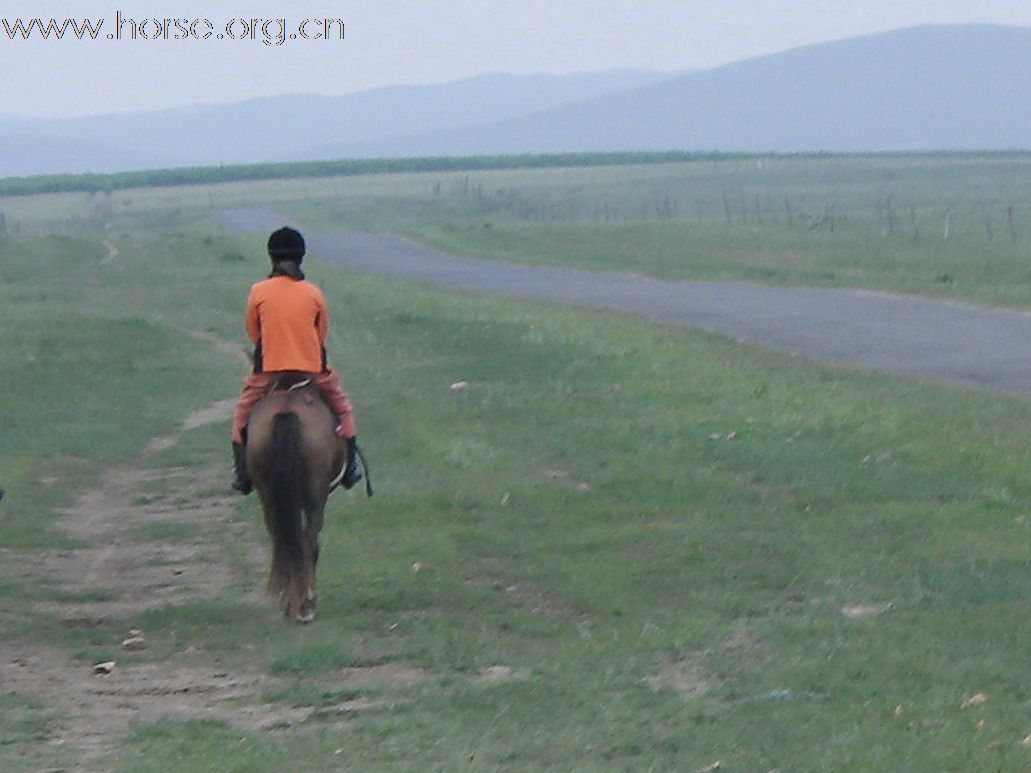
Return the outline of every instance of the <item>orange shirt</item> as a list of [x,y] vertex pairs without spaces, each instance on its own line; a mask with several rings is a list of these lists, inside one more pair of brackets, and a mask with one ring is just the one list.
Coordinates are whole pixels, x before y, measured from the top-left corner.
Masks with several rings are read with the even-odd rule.
[[247,333],[253,342],[260,345],[262,370],[266,372],[291,370],[317,373],[322,371],[324,363],[323,354],[328,325],[328,313],[322,292],[318,287],[305,280],[297,280],[284,276],[275,276],[253,284],[248,298],[246,318]]

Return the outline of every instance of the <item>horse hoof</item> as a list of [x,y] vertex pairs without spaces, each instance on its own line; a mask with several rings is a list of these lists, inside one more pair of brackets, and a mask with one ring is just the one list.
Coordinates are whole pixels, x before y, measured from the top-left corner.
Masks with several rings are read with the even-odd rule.
[[309,623],[315,620],[317,604],[314,598],[304,599],[295,617],[295,621],[302,623]]

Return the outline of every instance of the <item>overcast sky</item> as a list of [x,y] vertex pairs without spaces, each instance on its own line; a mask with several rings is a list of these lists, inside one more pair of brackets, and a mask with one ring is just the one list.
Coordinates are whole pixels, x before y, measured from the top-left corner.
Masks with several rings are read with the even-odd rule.
[[[707,67],[807,44],[921,24],[989,23],[1031,26],[1031,0],[360,0],[354,1],[294,0],[204,3],[185,0],[138,5],[121,1],[73,0],[60,3],[5,0],[0,7],[0,80],[4,94],[0,114],[47,116],[97,114],[239,100],[288,93],[343,94],[385,85],[442,82],[486,72],[563,73],[629,68],[671,71]],[[70,30],[62,40],[42,40],[35,29],[30,40],[10,40],[4,26],[37,18],[105,20],[98,41],[77,41]],[[333,25],[328,40],[290,40],[304,19],[340,19],[347,27],[343,42]],[[225,22],[238,18],[270,20],[255,30],[255,40],[225,38]],[[154,19],[184,20],[167,26],[168,39],[162,39]],[[146,22],[140,33],[151,39],[131,40],[132,22]],[[230,34],[244,39],[244,24],[235,21]],[[304,31],[313,37],[324,29],[311,21]],[[124,16],[121,30],[116,30],[116,9]],[[187,34],[193,21],[193,38],[173,39]]]

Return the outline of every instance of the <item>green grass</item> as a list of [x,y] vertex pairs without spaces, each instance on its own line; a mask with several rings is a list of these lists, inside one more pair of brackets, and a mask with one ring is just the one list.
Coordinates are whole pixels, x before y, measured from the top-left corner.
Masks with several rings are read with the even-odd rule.
[[[9,547],[34,546],[47,541],[47,519],[39,517],[39,509],[66,502],[76,489],[87,485],[112,462],[140,448],[145,438],[170,430],[189,406],[198,407],[203,395],[231,383],[211,368],[217,358],[202,345],[192,342],[180,332],[135,316],[119,319],[65,313],[64,302],[57,299],[31,309],[14,301],[16,312],[8,318],[7,331],[13,343],[0,353],[0,388],[4,393],[5,430],[0,440],[0,478],[7,490],[4,518],[0,522],[0,540]],[[43,480],[58,478],[61,484],[39,485]]]
[[[334,315],[329,352],[356,404],[360,439],[372,463],[378,496],[334,494],[323,534],[319,620],[308,628],[284,624],[271,604],[255,608],[246,593],[264,582],[260,573],[208,600],[153,611],[86,630],[63,630],[50,619],[25,620],[26,600],[55,593],[14,578],[0,582],[5,617],[24,637],[58,643],[84,662],[111,654],[129,626],[146,630],[153,664],[190,656],[218,670],[258,670],[274,681],[257,699],[316,711],[290,726],[258,731],[212,721],[142,723],[110,750],[109,770],[279,770],[301,758],[313,769],[579,770],[700,769],[720,760],[726,770],[1021,770],[1031,763],[1022,741],[1031,731],[1031,695],[1028,691],[1031,492],[1026,434],[1031,406],[1023,399],[808,363],[712,336],[615,315],[439,291],[340,272],[312,260],[308,273],[325,291]],[[116,410],[104,415],[103,389],[69,418],[68,439],[96,437],[96,457],[65,454],[63,440],[21,423],[0,463],[9,498],[0,505],[0,535],[29,551],[55,543],[46,525],[67,491],[37,482],[36,460],[60,457],[60,480],[88,480],[88,473],[133,453],[188,412],[234,392],[242,365],[180,331],[208,330],[235,341],[246,285],[263,272],[262,260],[222,261],[227,250],[259,256],[260,237],[221,237],[186,212],[118,216],[119,262],[99,267],[96,234],[70,242],[22,243],[45,257],[32,274],[7,251],[0,272],[23,272],[11,312],[24,340],[41,344],[55,310],[66,320],[48,355],[55,362],[104,362]],[[225,463],[225,426],[190,431],[154,464]],[[262,540],[258,505],[242,499],[236,529],[225,535],[229,562],[245,540]],[[43,767],[56,753],[10,718],[0,728]],[[75,393],[59,368],[38,368],[36,390],[66,401]],[[159,367],[164,345],[186,358],[192,382]],[[13,504],[30,499],[35,520],[6,520]],[[0,353],[22,369],[39,345]],[[485,678],[497,665],[514,669],[511,680]],[[376,706],[341,714],[338,707],[356,699]],[[6,389],[1,416],[22,404]],[[376,677],[354,682],[353,668]],[[963,707],[978,692],[986,702]]]
[[[121,770],[134,772],[180,770],[207,770],[240,773],[281,770],[297,762],[291,755],[297,753],[290,745],[282,742],[282,734],[270,735],[243,732],[216,721],[200,719],[186,722],[169,722],[153,725],[140,726],[134,730],[127,748],[116,757]],[[305,762],[318,760],[307,752]],[[322,760],[331,759],[322,754]]]
[[54,718],[45,714],[41,705],[35,700],[13,692],[0,693],[0,729],[0,746],[7,746],[47,740],[51,733],[51,725]]
[[[1029,409],[1021,400],[806,365],[706,336],[593,314],[450,296],[324,274],[322,283],[343,302],[336,323],[350,333],[334,350],[361,405],[360,423],[381,484],[379,499],[337,503],[327,523],[320,584],[322,617],[312,629],[252,629],[271,673],[324,680],[342,666],[383,662],[409,664],[437,677],[392,710],[351,719],[347,761],[352,765],[540,768],[702,767],[718,758],[734,769],[868,770],[902,760],[907,770],[1020,766],[1028,697],[1020,688],[1027,658],[1025,627],[1027,456],[1020,437]],[[704,675],[705,694],[685,700],[672,686],[655,691],[647,680],[683,662]],[[527,672],[528,680],[495,686],[481,685],[475,675],[498,663]],[[843,607],[891,602],[893,609],[874,619],[848,620]],[[965,698],[982,691],[993,697],[982,708],[960,709]],[[448,389],[459,377],[471,381],[464,393]],[[248,628],[228,633],[227,648]]]
[[47,747],[56,735],[62,719],[35,698],[6,689],[0,690],[0,765],[6,771],[34,771],[42,769],[50,757],[47,753]]

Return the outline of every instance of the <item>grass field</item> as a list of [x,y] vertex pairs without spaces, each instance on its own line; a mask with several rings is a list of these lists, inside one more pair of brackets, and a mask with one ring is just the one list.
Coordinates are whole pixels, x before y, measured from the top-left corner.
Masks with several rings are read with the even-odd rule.
[[[952,281],[930,279],[942,240],[878,234],[877,220],[852,218],[894,161],[873,159],[877,172],[782,169],[769,185],[822,199],[821,178],[837,194],[835,230],[773,222],[722,223],[722,189],[734,191],[768,170],[701,170],[708,210],[688,204],[693,179],[672,168],[584,171],[613,208],[641,201],[641,190],[669,188],[676,216],[631,221],[522,221],[517,207],[483,218],[492,178],[473,174],[469,195],[462,178],[404,176],[304,183],[114,194],[109,211],[84,215],[88,201],[64,193],[63,236],[42,236],[49,211],[34,199],[0,201],[24,226],[0,244],[0,302],[5,310],[0,447],[0,645],[4,653],[40,650],[75,673],[112,658],[125,670],[203,668],[215,680],[248,676],[256,688],[188,719],[175,712],[176,694],[156,695],[151,713],[111,730],[89,764],[99,770],[278,770],[301,763],[314,770],[700,770],[719,762],[728,771],[1021,770],[1031,767],[1031,694],[1028,689],[1031,505],[1027,400],[805,363],[712,336],[602,313],[456,294],[340,272],[313,261],[308,274],[326,290],[334,317],[329,351],[357,405],[360,437],[374,467],[376,498],[334,495],[324,532],[320,618],[312,627],[287,626],[254,596],[265,567],[247,558],[247,544],[263,544],[257,502],[241,499],[222,521],[134,524],[131,540],[220,543],[235,578],[208,597],[71,624],[63,605],[105,604],[124,590],[63,584],[42,572],[52,551],[83,548],[57,527],[61,508],[98,484],[99,470],[127,464],[228,473],[227,423],[184,430],[174,448],[140,456],[149,439],[171,432],[186,414],[234,394],[243,366],[213,342],[243,342],[240,317],[247,284],[262,274],[261,238],[222,235],[198,211],[234,202],[271,204],[320,226],[401,230],[466,252],[613,268],[636,252],[631,268],[661,275],[750,276],[780,241],[805,251],[805,269],[779,261],[764,279],[884,286],[1023,304],[1019,255],[1024,236],[988,239],[976,217],[958,218],[944,251]],[[0,770],[76,769],[75,709],[53,692],[0,686]],[[1022,176],[988,159],[894,169],[896,190],[920,190],[925,213],[954,195],[973,207],[975,184],[1026,213]],[[567,195],[568,173],[504,172],[506,189]],[[146,630],[148,650],[127,655],[118,644],[128,628]],[[823,253],[839,240],[854,264],[847,273]],[[159,482],[136,491],[137,503],[176,495]],[[701,257],[699,233],[736,258]],[[277,721],[257,727],[244,721],[257,706]],[[684,237],[684,264],[662,251]],[[962,253],[985,266],[961,273]]]

